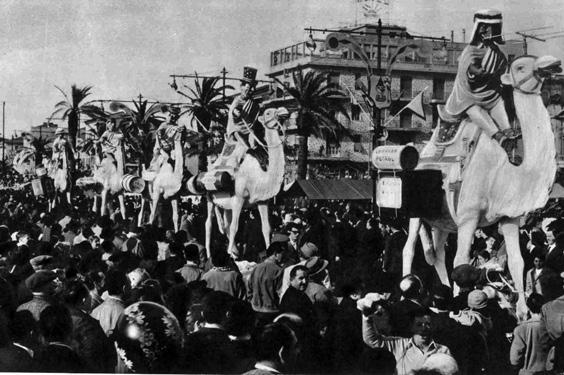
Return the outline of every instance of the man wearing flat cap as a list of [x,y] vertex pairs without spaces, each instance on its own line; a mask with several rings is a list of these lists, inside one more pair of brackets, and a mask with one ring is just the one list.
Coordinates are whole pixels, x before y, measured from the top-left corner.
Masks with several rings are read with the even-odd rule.
[[35,257],[30,260],[30,263],[35,272],[39,271],[44,270],[52,263],[53,257],[49,255],[40,255]]
[[41,312],[48,306],[53,304],[52,300],[56,289],[57,284],[54,282],[57,278],[57,274],[51,271],[41,270],[36,272],[25,280],[25,285],[33,294],[33,298],[32,300],[21,305],[17,309],[17,311],[28,310],[32,313],[34,318],[38,323]]

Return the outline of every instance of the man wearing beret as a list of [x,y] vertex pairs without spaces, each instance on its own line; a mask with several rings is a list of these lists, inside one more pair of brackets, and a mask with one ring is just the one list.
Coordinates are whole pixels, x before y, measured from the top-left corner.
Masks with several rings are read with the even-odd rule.
[[52,300],[56,289],[57,284],[54,282],[57,278],[57,274],[53,272],[45,270],[41,270],[36,272],[25,281],[25,286],[32,292],[33,296],[32,300],[21,305],[17,309],[17,311],[25,310],[29,310],[32,314],[35,320],[38,321],[41,313],[46,307],[53,304]]

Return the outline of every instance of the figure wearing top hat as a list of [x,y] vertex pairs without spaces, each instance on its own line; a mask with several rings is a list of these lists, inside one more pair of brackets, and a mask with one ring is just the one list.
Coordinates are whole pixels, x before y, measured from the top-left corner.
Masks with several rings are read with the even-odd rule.
[[253,124],[258,111],[258,104],[251,98],[256,85],[256,79],[257,69],[250,67],[244,67],[243,78],[241,80],[240,93],[233,101],[229,109],[226,135],[228,140],[241,142],[248,147],[255,148],[254,138],[249,136]]
[[519,135],[511,128],[501,95],[501,75],[505,73],[508,65],[506,58],[499,48],[499,44],[504,44],[502,37],[502,16],[500,11],[486,9],[478,11],[474,14],[474,25],[469,45],[465,47],[460,57],[457,74],[452,92],[447,101],[445,109],[449,114],[457,116],[466,113],[474,123],[478,125],[488,136],[494,139],[509,153],[514,147],[514,141]]

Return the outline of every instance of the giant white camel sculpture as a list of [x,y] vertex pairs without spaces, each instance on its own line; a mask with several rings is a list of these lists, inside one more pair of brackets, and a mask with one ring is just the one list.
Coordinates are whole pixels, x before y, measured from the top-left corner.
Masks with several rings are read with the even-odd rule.
[[[234,190],[232,195],[220,194],[213,193],[208,195],[208,214],[206,222],[206,234],[205,245],[209,254],[211,243],[212,220],[216,212],[216,206],[224,210],[223,220],[218,214],[218,219],[220,230],[227,235],[229,240],[228,251],[232,256],[238,256],[234,239],[239,226],[239,217],[243,207],[257,205],[261,220],[263,237],[268,248],[270,241],[271,228],[269,222],[269,218],[267,201],[275,196],[280,190],[283,180],[285,162],[283,148],[283,142],[279,134],[282,119],[288,116],[288,111],[284,108],[275,109],[271,108],[266,110],[259,120],[265,128],[265,138],[268,155],[268,165],[266,171],[261,168],[257,159],[247,154],[233,174]],[[220,157],[209,170],[216,170],[219,166],[222,160]],[[245,152],[247,148],[237,149],[242,146],[238,143],[234,155],[240,151]]]
[[[513,61],[508,72],[502,78],[503,83],[512,86],[517,121],[521,128],[523,138],[524,158],[519,167],[510,163],[505,152],[497,142],[482,134],[475,136],[478,127],[466,118],[453,143],[442,154],[438,137],[439,126],[422,152],[418,169],[438,169],[443,171],[445,196],[442,214],[434,218],[410,218],[408,239],[403,250],[403,274],[410,274],[417,235],[421,234],[423,239],[428,238],[420,220],[427,222],[432,228],[432,246],[423,240],[427,262],[434,265],[443,284],[449,285],[445,264],[444,246],[448,232],[458,232],[457,250],[454,265],[469,263],[471,244],[476,228],[498,223],[506,243],[509,269],[519,296],[517,307],[518,314],[522,316],[526,310],[523,283],[523,262],[519,247],[519,217],[545,205],[554,181],[556,169],[554,136],[551,128],[550,117],[540,97],[540,91],[543,79],[555,71],[560,71],[560,61],[550,56],[538,58],[531,56],[522,56]],[[465,154],[467,159],[461,173],[459,162],[446,163],[443,156],[458,157]],[[473,153],[467,149],[476,147]],[[476,145],[471,141],[478,138]],[[456,189],[457,182],[461,188]]]

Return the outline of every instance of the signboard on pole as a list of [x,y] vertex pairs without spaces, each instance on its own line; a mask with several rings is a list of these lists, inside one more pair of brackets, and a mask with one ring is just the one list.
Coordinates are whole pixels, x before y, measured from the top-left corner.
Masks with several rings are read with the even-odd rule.
[[379,109],[384,109],[390,107],[391,103],[391,97],[390,82],[389,77],[383,76],[385,77],[371,77],[370,96],[374,100],[375,106]]
[[401,178],[391,177],[382,177],[378,179],[376,189],[376,203],[379,207],[388,208],[398,209],[402,208],[402,182]]

